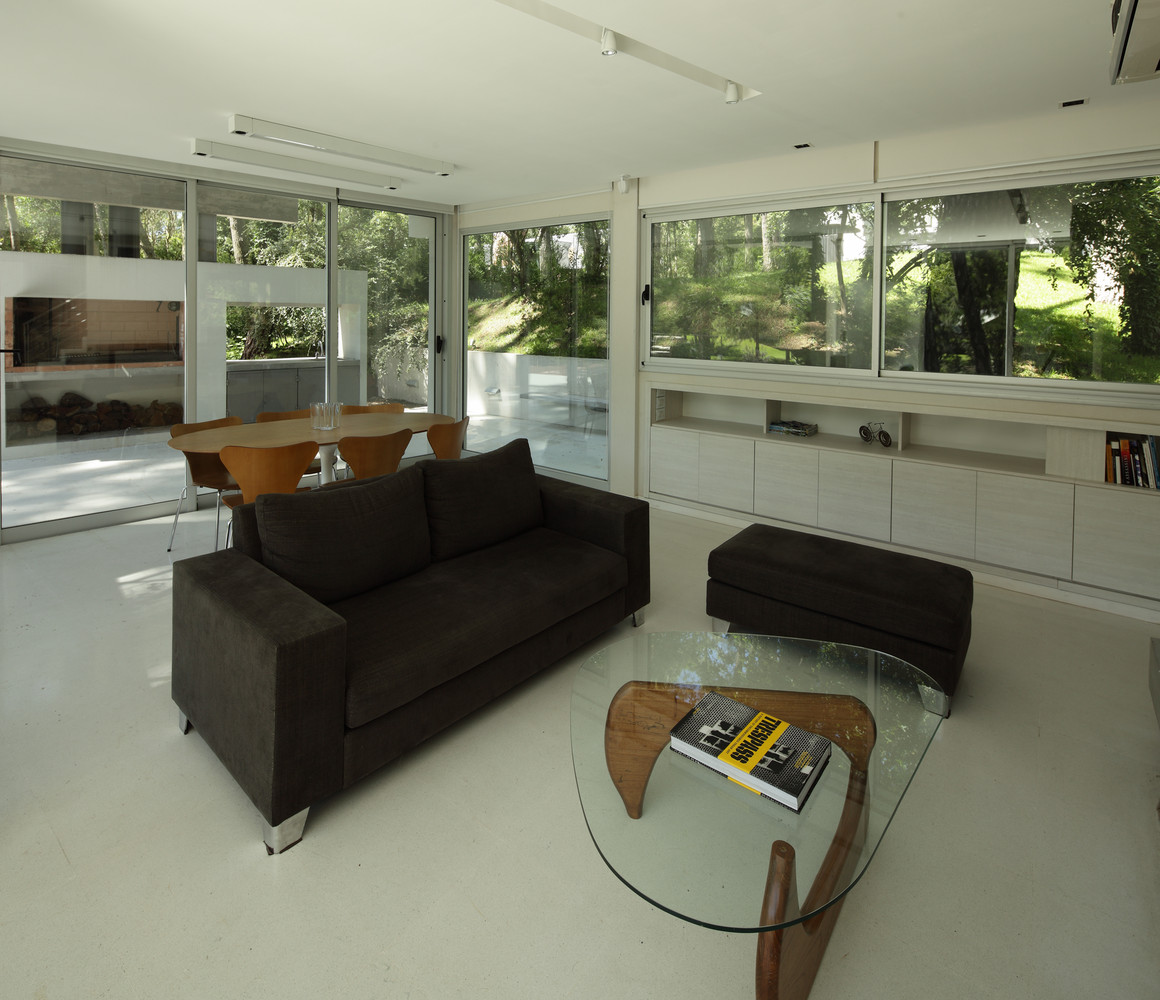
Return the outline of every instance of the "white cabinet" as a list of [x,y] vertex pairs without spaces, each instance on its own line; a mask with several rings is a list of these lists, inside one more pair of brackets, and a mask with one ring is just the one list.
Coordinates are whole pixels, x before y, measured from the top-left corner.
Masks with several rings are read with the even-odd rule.
[[[764,386],[745,382],[694,389],[691,379],[684,388],[656,386],[640,412],[649,429],[648,493],[734,513],[904,547],[1011,576],[1034,575],[1061,587],[1098,589],[1113,599],[1160,601],[1160,491],[1103,484],[1105,440],[1121,418],[1064,407],[1058,414],[1013,403],[997,408],[972,398],[936,399],[878,384],[873,392],[852,386],[781,385],[776,397]],[[895,442],[892,449],[860,444],[857,426],[866,420],[885,420]],[[1154,410],[1122,409],[1124,425],[1136,435],[1160,432]],[[766,432],[771,420],[813,423],[817,433],[792,438]]]
[[701,434],[699,448],[698,500],[703,503],[744,512],[753,512],[754,484],[754,441],[749,439],[708,434]]
[[1075,488],[1074,484],[984,472],[978,472],[977,477],[975,556],[979,561],[1068,580],[1072,572],[1073,515]]
[[1154,490],[1117,489],[1075,485],[1075,524],[1073,566],[1073,579],[1078,582],[1160,599],[1160,495]]
[[897,461],[894,465],[890,540],[897,544],[970,559],[975,557],[976,487],[976,471],[957,468]]
[[825,451],[819,453],[818,504],[818,526],[852,535],[889,541],[891,526],[891,460],[884,456]]
[[700,434],[692,431],[653,425],[649,457],[649,487],[652,492],[696,501],[699,491],[699,462]]
[[651,432],[649,488],[651,492],[745,512],[752,512],[754,484],[754,441],[750,438],[702,433],[698,431],[654,425]]
[[819,454],[817,449],[795,442],[756,442],[755,447],[754,480],[754,512],[763,516],[809,526],[817,526],[818,518]]

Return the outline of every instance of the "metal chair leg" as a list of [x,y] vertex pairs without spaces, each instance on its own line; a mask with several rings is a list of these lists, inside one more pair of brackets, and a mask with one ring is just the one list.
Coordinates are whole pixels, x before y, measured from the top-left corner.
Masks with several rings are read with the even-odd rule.
[[187,497],[188,485],[182,489],[182,491],[178,499],[171,531],[171,535],[168,546],[167,551],[171,553],[172,549],[178,520],[182,505]]

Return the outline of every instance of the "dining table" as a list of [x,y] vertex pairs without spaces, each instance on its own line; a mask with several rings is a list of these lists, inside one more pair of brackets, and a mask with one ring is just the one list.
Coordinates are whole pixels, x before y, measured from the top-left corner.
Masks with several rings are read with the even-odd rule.
[[431,425],[455,422],[450,415],[421,411],[398,413],[362,413],[341,415],[339,426],[327,429],[313,427],[309,417],[240,424],[196,431],[169,439],[168,446],[182,452],[217,453],[227,446],[266,448],[290,445],[311,441],[317,443],[321,469],[320,481],[325,484],[334,481],[334,467],[338,443],[345,436],[381,436],[408,429],[415,433],[424,433]]

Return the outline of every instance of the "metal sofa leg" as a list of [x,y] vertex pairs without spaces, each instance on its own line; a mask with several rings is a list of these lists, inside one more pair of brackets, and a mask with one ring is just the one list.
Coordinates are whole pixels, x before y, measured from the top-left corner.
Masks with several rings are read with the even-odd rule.
[[272,855],[281,853],[298,843],[302,838],[304,828],[309,810],[308,807],[276,826],[272,826],[263,818],[263,838],[268,854]]
[[188,734],[192,728],[192,724],[186,715],[179,710],[178,713],[178,720],[180,732],[184,735]]

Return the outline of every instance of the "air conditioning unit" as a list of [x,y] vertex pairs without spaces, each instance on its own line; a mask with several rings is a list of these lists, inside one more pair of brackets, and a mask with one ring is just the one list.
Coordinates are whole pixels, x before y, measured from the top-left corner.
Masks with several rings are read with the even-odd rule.
[[1112,13],[1113,42],[1110,77],[1113,84],[1137,82],[1160,77],[1160,0],[1113,0]]

